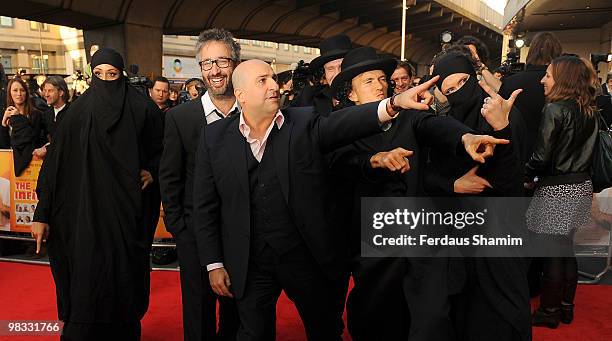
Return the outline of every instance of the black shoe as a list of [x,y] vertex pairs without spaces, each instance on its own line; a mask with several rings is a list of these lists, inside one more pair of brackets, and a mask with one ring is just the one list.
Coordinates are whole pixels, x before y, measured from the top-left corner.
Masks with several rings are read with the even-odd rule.
[[573,321],[574,313],[574,304],[570,304],[562,303],[561,308],[561,312],[560,321],[565,324],[569,324]]
[[561,313],[561,309],[556,309],[552,311],[543,308],[539,308],[532,314],[532,326],[538,326],[547,327],[552,329],[556,329],[560,323]]

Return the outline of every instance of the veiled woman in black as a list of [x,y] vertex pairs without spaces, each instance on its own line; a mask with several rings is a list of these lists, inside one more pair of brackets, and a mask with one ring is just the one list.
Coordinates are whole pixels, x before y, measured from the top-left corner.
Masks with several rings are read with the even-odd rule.
[[162,124],[153,102],[129,85],[122,73],[124,66],[122,57],[112,49],[100,49],[92,58],[93,77],[90,88],[70,107],[56,133],[55,141],[52,145],[43,164],[37,187],[39,201],[35,214],[32,235],[37,239],[38,249],[43,238],[47,239],[49,256],[56,289],[59,318],[65,322],[62,340],[138,340],[140,336],[140,320],[148,309],[149,286],[150,214],[143,190],[156,176],[162,145]]
[[[497,196],[504,197],[521,196],[523,191],[523,175],[524,145],[522,135],[524,124],[519,113],[512,109],[512,104],[519,93],[518,89],[507,102],[491,91],[491,98],[480,86],[470,57],[458,52],[450,52],[435,59],[433,74],[440,76],[436,86],[448,100],[450,107],[449,115],[478,132],[510,140],[510,144],[496,146],[494,155],[481,166],[466,158],[459,158],[436,151],[430,152],[428,165],[424,178],[424,186],[429,195],[444,196]],[[460,294],[451,299],[452,305],[451,312],[455,327],[456,340],[531,340],[529,295],[526,276],[527,262],[522,258],[453,258],[449,266],[453,272],[461,271],[465,273],[464,283]],[[482,105],[486,103],[495,104],[504,108],[504,115],[487,115]]]

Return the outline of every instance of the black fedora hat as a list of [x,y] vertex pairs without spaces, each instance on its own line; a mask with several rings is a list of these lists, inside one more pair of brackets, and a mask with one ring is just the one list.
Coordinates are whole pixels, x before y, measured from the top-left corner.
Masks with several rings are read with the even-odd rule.
[[342,84],[347,81],[351,81],[356,76],[367,71],[382,70],[389,78],[394,71],[397,65],[397,61],[393,58],[387,57],[382,57],[378,56],[373,48],[369,47],[361,47],[353,50],[346,54],[341,65],[341,71],[334,79],[331,85],[332,94],[335,95]]
[[349,37],[343,34],[333,36],[321,41],[319,48],[321,52],[321,55],[311,61],[309,66],[312,71],[324,66],[327,63],[336,59],[343,58],[346,53],[352,49],[352,44]]

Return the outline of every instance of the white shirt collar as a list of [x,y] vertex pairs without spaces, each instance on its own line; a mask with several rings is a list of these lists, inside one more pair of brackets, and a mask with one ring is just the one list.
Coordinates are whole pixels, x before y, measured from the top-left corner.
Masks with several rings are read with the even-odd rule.
[[[216,112],[224,116],[226,115],[222,113],[222,111],[217,108],[212,101],[208,93],[208,91],[207,91],[202,95],[201,99],[205,114],[206,118],[207,117],[211,115],[216,115]],[[230,113],[234,111],[236,109],[240,110],[241,109],[237,101],[235,101],[230,111],[229,110]]]
[[[263,139],[263,141],[267,140],[267,139],[274,124],[278,127],[276,128],[281,129],[284,123],[285,118],[281,111],[282,110],[278,110],[272,122],[271,122]],[[250,137],[250,133],[251,129],[246,122],[244,118],[244,115],[241,111],[239,119],[239,130],[241,133],[247,140],[250,143],[255,140]]]
[[59,112],[63,110],[65,108],[66,104],[62,105],[61,107],[57,108],[53,107],[55,117],[57,116]]

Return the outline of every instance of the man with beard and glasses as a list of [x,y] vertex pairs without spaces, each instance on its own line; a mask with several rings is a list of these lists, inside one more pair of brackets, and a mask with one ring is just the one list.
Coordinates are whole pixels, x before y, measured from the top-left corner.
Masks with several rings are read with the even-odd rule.
[[[217,297],[210,287],[207,270],[202,270],[198,257],[199,252],[192,228],[193,184],[196,150],[200,133],[205,125],[240,112],[240,108],[234,96],[231,79],[234,69],[240,60],[240,45],[235,42],[230,32],[222,29],[214,28],[201,32],[196,45],[196,55],[207,91],[201,96],[171,109],[166,115],[165,125],[164,148],[160,165],[160,185],[167,229],[175,237],[180,268],[183,309],[183,323],[185,340],[214,340],[217,334],[216,307]],[[233,340],[239,323],[233,299],[220,297],[219,330],[218,335],[221,340]]]

